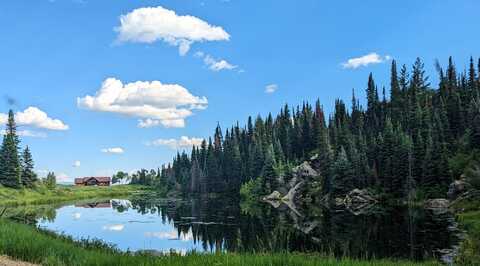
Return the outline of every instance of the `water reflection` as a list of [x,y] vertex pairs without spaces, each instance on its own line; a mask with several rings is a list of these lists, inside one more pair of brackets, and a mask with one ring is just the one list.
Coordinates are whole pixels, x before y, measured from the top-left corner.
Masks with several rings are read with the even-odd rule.
[[342,256],[361,258],[379,258],[394,257],[420,260],[439,256],[441,251],[449,249],[458,242],[454,219],[452,213],[402,207],[378,207],[357,215],[345,209],[329,209],[318,206],[305,206],[298,211],[293,211],[285,206],[275,208],[267,204],[256,206],[241,206],[233,199],[197,199],[182,201],[147,200],[115,200],[100,202],[86,202],[63,206],[45,206],[26,209],[19,208],[10,210],[10,217],[22,217],[26,221],[35,221],[41,227],[71,235],[77,238],[98,238],[117,245],[121,250],[147,250],[168,251],[172,249],[182,253],[193,250],[210,252],[221,251],[238,252],[283,251],[322,252]]

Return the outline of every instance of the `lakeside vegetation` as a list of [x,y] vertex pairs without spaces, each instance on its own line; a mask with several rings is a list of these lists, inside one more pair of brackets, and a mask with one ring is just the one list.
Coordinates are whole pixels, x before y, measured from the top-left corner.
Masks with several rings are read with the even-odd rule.
[[254,266],[293,265],[318,266],[322,265],[359,266],[383,266],[396,265],[403,266],[412,265],[427,266],[442,265],[437,262],[426,262],[418,263],[405,261],[381,260],[364,261],[349,259],[336,259],[332,257],[315,254],[282,253],[276,254],[265,253],[253,254],[220,253],[212,254],[188,254],[184,256],[175,255],[165,256],[154,256],[138,253],[121,253],[114,248],[97,241],[73,241],[70,237],[60,236],[25,225],[13,223],[5,220],[0,220],[0,252],[16,259],[44,265],[161,265],[169,266],[180,265],[250,265]]
[[0,206],[14,206],[36,204],[44,204],[55,203],[74,200],[100,198],[104,198],[126,196],[144,191],[146,187],[135,185],[119,185],[104,187],[65,186],[58,186],[52,189],[42,185],[39,185],[33,188],[13,189],[0,186]]

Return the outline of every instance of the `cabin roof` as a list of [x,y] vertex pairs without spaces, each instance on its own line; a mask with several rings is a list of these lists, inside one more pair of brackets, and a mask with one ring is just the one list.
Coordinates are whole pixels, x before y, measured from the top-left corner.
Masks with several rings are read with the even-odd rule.
[[75,178],[75,184],[81,184],[85,183],[89,180],[91,179],[95,179],[98,182],[111,182],[111,177],[84,177],[82,178]]

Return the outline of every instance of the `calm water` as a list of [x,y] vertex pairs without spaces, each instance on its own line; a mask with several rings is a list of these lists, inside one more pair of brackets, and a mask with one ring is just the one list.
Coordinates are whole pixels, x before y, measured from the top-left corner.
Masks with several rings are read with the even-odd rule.
[[98,238],[115,245],[122,250],[153,250],[163,252],[174,250],[180,253],[195,250],[199,252],[230,251],[282,251],[325,252],[339,256],[384,258],[389,257],[414,259],[418,260],[434,257],[438,258],[458,243],[453,215],[447,212],[440,213],[422,209],[409,209],[405,207],[386,208],[376,207],[362,214],[355,214],[345,209],[328,209],[317,206],[309,206],[293,210],[285,205],[275,208],[266,203],[255,207],[242,207],[236,201],[222,199],[210,200],[196,200],[180,201],[142,201],[112,200],[93,203],[87,202],[64,206],[44,207],[33,218],[39,227],[63,233],[78,238]]

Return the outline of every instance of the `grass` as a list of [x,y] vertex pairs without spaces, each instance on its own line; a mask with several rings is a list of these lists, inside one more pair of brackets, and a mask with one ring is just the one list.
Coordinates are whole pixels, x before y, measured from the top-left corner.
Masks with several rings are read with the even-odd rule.
[[2,187],[0,185],[0,206],[15,206],[26,205],[47,204],[56,203],[73,200],[97,198],[105,198],[110,197],[131,195],[132,194],[144,190],[145,187],[129,185],[117,185],[119,186],[99,187],[85,187],[63,186],[59,186],[53,190],[48,189],[42,185],[32,189],[14,189]]
[[[460,265],[480,265],[480,210],[476,211],[471,211],[464,213],[458,214],[458,220],[462,226],[467,232],[467,238],[462,242],[459,254],[455,261]],[[480,203],[478,203],[476,208],[480,208]]]
[[424,265],[441,266],[439,262],[427,262],[419,263],[404,261],[380,260],[364,261],[348,259],[337,259],[327,256],[290,253],[268,254],[235,254],[231,253],[207,254],[189,254],[185,256],[174,255],[164,256],[153,256],[145,254],[121,252],[98,241],[73,241],[70,237],[56,235],[27,225],[15,223],[4,219],[0,219],[0,254],[4,254],[16,259],[44,265],[141,265],[187,266],[192,265],[210,265],[214,266],[227,265],[244,265],[259,266],[263,265],[274,266],[315,266],[325,265],[356,266],[391,266]]

